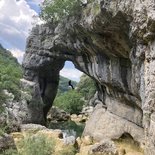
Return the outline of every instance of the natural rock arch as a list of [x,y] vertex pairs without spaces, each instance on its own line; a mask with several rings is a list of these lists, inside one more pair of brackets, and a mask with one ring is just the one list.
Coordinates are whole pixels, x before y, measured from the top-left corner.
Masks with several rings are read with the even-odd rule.
[[[102,103],[106,109],[101,106],[94,112],[85,129],[84,134],[89,134],[97,139],[101,139],[105,136],[112,139],[119,137],[126,132],[131,134],[133,138],[142,143],[144,136],[144,131],[147,138],[147,146],[151,146],[153,149],[147,150],[148,155],[155,154],[155,150],[154,146],[153,137],[155,137],[154,128],[154,71],[154,47],[155,47],[153,34],[155,30],[155,21],[153,5],[147,5],[150,4],[154,4],[152,0],[142,2],[141,5],[138,0],[136,1],[126,1],[122,3],[119,1],[107,1],[107,3],[98,3],[99,7],[98,10],[94,10],[93,3],[88,4],[86,8],[83,9],[80,17],[67,19],[55,25],[45,24],[46,25],[37,26],[33,29],[27,41],[26,53],[23,60],[24,74],[24,89],[31,88],[32,98],[28,105],[28,115],[25,119],[25,122],[44,123],[47,112],[51,106],[56,94],[59,76],[59,72],[67,59],[73,62],[77,69],[85,73],[94,79],[99,87],[96,95],[96,103]],[[135,4],[139,5],[140,9],[138,11]]]

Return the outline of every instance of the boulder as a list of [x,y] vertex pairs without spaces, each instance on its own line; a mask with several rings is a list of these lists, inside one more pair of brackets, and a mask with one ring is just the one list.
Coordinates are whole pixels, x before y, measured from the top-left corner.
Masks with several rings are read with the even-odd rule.
[[21,132],[30,132],[28,131],[32,132],[31,131],[34,133],[38,131],[46,129],[46,127],[38,124],[23,124],[19,127],[21,128]]
[[101,143],[95,144],[89,149],[89,154],[92,155],[103,155],[101,154],[106,155],[118,155],[116,147],[114,143],[115,142],[113,142],[109,140],[105,140],[103,141],[99,142]]
[[91,115],[92,111],[93,113],[94,107],[92,106],[86,106],[85,108],[84,106],[81,113],[85,115],[89,115],[87,116]]
[[71,115],[71,120],[77,123],[82,123],[87,121],[89,116],[84,114],[78,114],[80,115],[74,114]]
[[48,113],[47,118],[48,121],[66,121],[70,119],[70,114],[69,114],[63,110],[58,108],[58,107],[53,106]]

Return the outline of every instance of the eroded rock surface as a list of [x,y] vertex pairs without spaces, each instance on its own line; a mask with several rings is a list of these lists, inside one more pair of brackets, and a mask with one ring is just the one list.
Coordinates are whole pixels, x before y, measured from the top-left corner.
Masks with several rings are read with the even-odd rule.
[[[81,10],[81,16],[76,17],[72,17],[55,25],[48,24],[35,27],[32,31],[27,41],[26,53],[24,57],[23,65],[24,69],[24,79],[30,83],[34,83],[30,87],[32,100],[27,103],[29,111],[27,122],[40,123],[44,124],[48,112],[56,95],[59,78],[59,72],[63,67],[65,61],[69,60],[73,62],[77,68],[91,77],[95,80],[98,87],[95,105],[102,102],[102,106],[94,111],[93,115],[90,119],[85,128],[84,135],[97,134],[92,136],[96,139],[101,138],[104,136],[112,139],[121,136],[124,132],[128,132],[134,139],[145,146],[146,155],[155,155],[155,96],[155,45],[155,5],[154,0],[126,0],[122,1],[118,0],[94,0]],[[145,140],[145,145],[142,141],[143,137]]]

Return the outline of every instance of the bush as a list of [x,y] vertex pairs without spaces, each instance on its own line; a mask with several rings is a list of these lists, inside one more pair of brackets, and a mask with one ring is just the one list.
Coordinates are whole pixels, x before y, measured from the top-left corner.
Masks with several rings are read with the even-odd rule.
[[53,22],[58,21],[59,21],[63,19],[64,17],[73,15],[77,13],[79,13],[80,5],[81,1],[79,0],[45,0],[42,4],[41,6],[41,10],[40,17],[44,20],[48,22],[55,21]]
[[76,151],[77,150],[73,147],[75,146],[68,146],[66,145],[63,149],[63,150],[57,152],[56,150],[55,152],[55,143],[54,139],[46,139],[48,138],[44,135],[40,135],[35,137],[34,135],[29,136],[25,138],[19,143],[20,145],[19,153],[16,149],[9,148],[11,149],[9,149],[5,150],[1,152],[0,151],[0,155],[75,155]]
[[1,153],[0,154],[1,155],[19,155],[17,150],[12,148],[5,150]]
[[[4,94],[3,90],[0,88],[0,115],[2,112],[4,112],[4,107],[3,106],[1,106],[6,101],[7,98],[7,96]],[[1,86],[0,86],[1,87]]]
[[41,135],[36,137],[34,136],[29,136],[23,139],[23,141],[21,143],[22,149],[20,155],[50,155],[54,153],[55,147],[55,143],[53,139],[47,141],[47,138],[43,135]]
[[80,81],[77,86],[77,91],[79,91],[83,96],[85,100],[90,100],[94,95],[96,91],[96,86],[94,80],[92,79],[88,76],[84,74],[83,74],[80,79]]
[[2,136],[7,132],[8,126],[5,124],[0,124],[0,136]]
[[9,122],[9,123],[5,121],[7,120],[1,120],[0,127],[0,136],[2,136],[7,133],[8,134],[12,133],[13,132],[18,132],[20,130],[19,125],[18,123],[14,122]]
[[76,113],[74,114],[79,114],[81,111],[84,104],[84,101],[82,99],[82,95],[78,92],[75,90],[71,90],[57,97],[54,102],[54,105],[58,106],[59,108],[65,110],[65,111],[70,113],[71,114]]
[[[1,43],[0,45],[0,64],[1,68],[0,71],[0,102],[1,104],[4,100],[4,93],[3,95],[2,90],[6,89],[14,95],[16,100],[18,100],[20,97],[20,78],[22,78],[22,69],[18,62],[16,58],[14,58],[12,54],[1,46]],[[1,97],[2,95],[3,97],[2,99]],[[3,101],[2,100],[3,98]]]

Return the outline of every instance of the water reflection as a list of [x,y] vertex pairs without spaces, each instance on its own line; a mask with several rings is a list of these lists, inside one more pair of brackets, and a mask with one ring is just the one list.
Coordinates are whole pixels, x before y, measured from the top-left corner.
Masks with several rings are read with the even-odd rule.
[[78,124],[73,121],[69,120],[70,121],[60,122],[50,122],[49,127],[51,129],[59,129],[63,131],[63,132],[67,134],[67,136],[70,136],[81,137],[82,134],[84,129],[85,125],[84,123],[78,123]]

